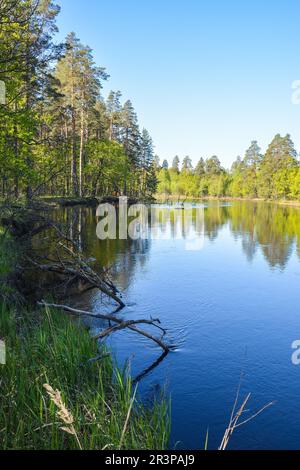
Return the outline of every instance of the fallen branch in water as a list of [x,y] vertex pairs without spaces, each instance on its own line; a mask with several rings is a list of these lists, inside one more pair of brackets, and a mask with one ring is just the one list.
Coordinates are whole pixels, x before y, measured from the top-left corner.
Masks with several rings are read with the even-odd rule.
[[61,244],[62,247],[70,254],[72,254],[72,260],[59,258],[58,260],[53,261],[51,260],[47,263],[41,263],[28,257],[27,258],[30,263],[42,271],[55,273],[67,278],[73,282],[76,280],[81,280],[89,289],[96,288],[119,304],[122,309],[125,305],[118,294],[118,290],[111,281],[107,278],[106,273],[100,274],[96,273],[81,256],[71,252],[70,249]]
[[[115,301],[121,309],[125,306],[120,293],[112,281],[107,269],[94,269],[91,265],[91,260],[85,258],[81,249],[81,245],[78,240],[82,233],[77,234],[78,238],[77,243],[72,228],[72,235],[68,229],[64,232],[63,228],[48,217],[40,213],[42,206],[33,204],[29,207],[24,207],[16,205],[8,205],[0,207],[0,215],[1,223],[10,234],[16,239],[26,242],[27,250],[22,255],[18,265],[18,276],[20,280],[20,291],[24,290],[28,294],[26,287],[26,280],[23,276],[28,270],[28,262],[33,267],[45,272],[57,275],[51,277],[52,286],[57,279],[61,285],[55,287],[55,296],[63,287],[66,294],[68,288],[77,284],[82,288],[81,292],[93,289],[99,289],[102,293]],[[41,236],[45,231],[45,236],[44,240],[48,240],[47,245],[43,248],[39,239],[38,249],[31,243],[36,234]],[[47,276],[44,276],[43,281],[47,280]],[[49,245],[49,239],[51,239],[51,245]]]
[[64,305],[47,303],[43,301],[38,303],[38,305],[50,308],[61,309],[74,315],[79,316],[83,316],[102,319],[107,320],[116,324],[115,326],[111,326],[100,333],[93,338],[98,339],[102,339],[117,331],[128,328],[128,329],[137,333],[151,340],[157,344],[166,352],[170,352],[170,347],[165,344],[162,340],[139,328],[134,325],[141,324],[147,324],[155,327],[161,330],[163,335],[167,332],[159,326],[160,321],[157,319],[145,320],[147,319],[138,320],[134,320],[124,321],[110,314],[106,315],[97,313],[93,314],[92,312],[80,310]]

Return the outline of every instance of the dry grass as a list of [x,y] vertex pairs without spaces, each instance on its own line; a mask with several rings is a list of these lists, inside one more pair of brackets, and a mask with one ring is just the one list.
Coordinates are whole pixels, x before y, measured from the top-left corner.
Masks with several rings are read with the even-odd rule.
[[242,421],[239,421],[243,415],[245,411],[246,406],[250,400],[251,394],[249,393],[238,408],[238,404],[240,393],[240,383],[239,385],[234,404],[231,414],[230,418],[229,423],[225,431],[219,450],[227,450],[230,439],[236,429],[246,424],[256,418],[260,414],[268,408],[275,404],[271,402],[261,408],[256,412],[246,419]]
[[69,410],[68,410],[63,401],[59,390],[55,390],[48,384],[44,384],[44,388],[45,388],[52,401],[56,406],[58,410],[57,413],[57,417],[65,425],[59,429],[69,434],[74,436],[77,442],[79,449],[82,450],[82,446],[81,444],[74,426],[74,420],[73,416]]

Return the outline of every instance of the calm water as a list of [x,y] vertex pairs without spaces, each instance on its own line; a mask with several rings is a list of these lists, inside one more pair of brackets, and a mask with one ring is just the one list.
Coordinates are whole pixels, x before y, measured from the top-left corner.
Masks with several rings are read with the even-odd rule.
[[[300,366],[294,366],[291,361],[293,340],[300,339],[299,285],[300,281],[300,209],[273,205],[235,202],[231,204],[211,203],[204,205],[204,244],[199,251],[186,251],[186,240],[174,237],[174,220],[162,220],[158,225],[162,232],[171,234],[171,238],[163,240],[123,241],[100,242],[96,236],[96,217],[91,209],[71,209],[59,215],[80,228],[82,248],[90,255],[96,258],[99,265],[112,266],[114,279],[122,292],[127,306],[119,317],[140,318],[159,317],[164,327],[168,328],[167,341],[177,346],[159,365],[148,372],[140,383],[139,391],[145,399],[152,399],[165,385],[172,398],[172,430],[171,447],[191,449],[204,447],[205,435],[209,426],[209,448],[217,448],[227,425],[240,375],[243,368],[242,399],[251,391],[251,398],[245,418],[270,401],[276,401],[275,405],[234,434],[230,447],[236,449],[300,449]],[[145,372],[161,355],[160,349],[147,340],[133,333],[120,332],[110,340],[117,361],[122,364],[129,358],[133,377]],[[101,296],[95,292],[81,300],[81,305],[104,311]],[[194,233],[202,240],[203,234],[194,229]]]

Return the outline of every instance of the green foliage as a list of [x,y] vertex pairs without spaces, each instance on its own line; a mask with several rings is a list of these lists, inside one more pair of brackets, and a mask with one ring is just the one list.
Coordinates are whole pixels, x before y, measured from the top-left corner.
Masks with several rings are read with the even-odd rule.
[[206,160],[200,159],[194,171],[189,158],[184,159],[182,171],[178,171],[179,160],[177,156],[170,170],[165,165],[158,173],[159,184],[158,189],[159,194],[189,197],[218,197],[257,198],[279,200],[300,199],[300,169],[296,151],[289,135],[282,137],[276,134],[265,155],[261,155],[261,150],[256,141],[252,142],[245,154],[244,159],[238,156],[230,171],[225,171],[222,167],[219,159],[215,156],[211,157]]
[[161,194],[170,195],[171,193],[171,180],[170,173],[167,168],[163,168],[159,171],[158,176],[158,193]]
[[89,155],[89,159],[84,169],[85,189],[87,193],[95,196],[98,194],[106,194],[121,193],[123,188],[126,170],[129,166],[129,162],[122,145],[113,141],[92,141],[88,143],[87,150]]
[[91,49],[80,42],[75,33],[69,33],[64,45],[55,45],[53,39],[57,30],[56,23],[59,7],[51,0],[40,1],[36,9],[36,0],[7,0],[0,3],[0,80],[6,84],[6,104],[0,106],[0,189],[2,198],[14,199],[25,196],[29,199],[40,195],[87,196],[104,195],[112,192],[118,195],[124,194],[141,198],[150,198],[156,192],[185,197],[225,196],[273,199],[299,198],[299,179],[297,154],[289,134],[283,137],[276,135],[263,156],[256,140],[252,141],[243,158],[238,157],[230,172],[224,170],[217,155],[199,161],[194,171],[190,157],[185,157],[181,163],[177,155],[170,168],[164,160],[162,172],[154,155],[152,138],[146,130],[140,130],[137,116],[131,101],[127,100],[123,104],[121,91],[111,91],[105,102],[101,94],[102,83],[109,78],[106,70],[95,63]]
[[289,171],[289,186],[290,190],[289,195],[291,199],[300,199],[300,168],[296,168]]
[[131,196],[148,197],[155,193],[157,184],[152,141],[146,130],[140,131],[137,117],[130,99],[122,105],[120,92],[111,92],[105,103],[101,95],[102,82],[108,79],[107,70],[95,64],[92,51],[88,46],[83,45],[74,32],[68,35],[64,45],[55,46],[52,39],[57,30],[55,21],[60,9],[50,0],[40,1],[37,9],[35,0],[7,0],[0,3],[0,80],[6,84],[6,105],[0,105],[0,179],[3,198],[16,198],[25,196],[29,199],[41,195],[87,196],[108,194],[112,190],[119,194],[127,194]]
[[195,170],[195,174],[201,177],[202,176],[205,174],[205,162],[203,158],[201,158],[197,164]]

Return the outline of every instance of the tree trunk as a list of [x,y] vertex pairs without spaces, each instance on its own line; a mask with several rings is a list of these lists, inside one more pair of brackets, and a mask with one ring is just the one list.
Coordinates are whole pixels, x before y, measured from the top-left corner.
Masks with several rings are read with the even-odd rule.
[[76,127],[75,112],[73,108],[72,115],[72,147],[71,151],[72,155],[71,158],[71,186],[73,195],[78,196],[77,172],[77,166],[76,145]]
[[[27,45],[26,62],[26,76],[25,80],[26,86],[26,111],[28,115],[30,112],[31,105],[30,86],[30,70],[29,45]],[[28,201],[32,199],[33,194],[31,184],[31,177],[30,172],[32,169],[33,164],[32,159],[30,145],[28,142],[27,146],[26,159],[27,169],[29,172],[27,178],[26,197]]]
[[77,170],[77,166],[76,143],[76,122],[75,99],[75,95],[74,76],[74,72],[73,68],[74,64],[72,62],[72,93],[71,97],[72,109],[72,145],[71,154],[72,152],[71,161],[71,184],[73,195],[78,196],[78,189]]
[[[14,137],[13,136],[14,142],[14,154],[15,160],[17,163],[18,159],[19,150],[18,139],[18,131],[16,122],[14,122],[14,133],[13,131]],[[14,190],[15,198],[18,199],[19,197],[19,180],[18,175],[15,175],[14,180]],[[15,114],[17,111],[17,105],[15,102],[14,108]]]
[[81,121],[80,140],[80,145],[79,164],[79,196],[82,197],[83,191],[82,193],[83,184],[82,186],[83,170],[83,161],[84,141],[84,112],[82,108],[81,113]]

